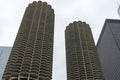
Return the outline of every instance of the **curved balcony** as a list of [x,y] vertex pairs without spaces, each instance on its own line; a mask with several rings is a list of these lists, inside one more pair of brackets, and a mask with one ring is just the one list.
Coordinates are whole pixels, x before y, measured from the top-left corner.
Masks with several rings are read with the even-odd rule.
[[36,79],[38,78],[38,74],[34,73],[30,73],[30,78],[35,80]]
[[28,77],[28,74],[30,73],[26,72],[20,72],[20,76],[24,77]]

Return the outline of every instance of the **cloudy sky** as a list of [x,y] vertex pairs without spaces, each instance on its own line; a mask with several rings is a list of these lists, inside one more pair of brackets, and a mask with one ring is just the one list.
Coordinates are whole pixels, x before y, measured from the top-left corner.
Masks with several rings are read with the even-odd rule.
[[[64,31],[67,25],[72,22],[75,21],[80,21],[78,20],[84,21],[90,25],[92,30],[95,42],[96,44],[98,39],[98,38],[105,20],[107,18],[115,19],[119,19],[120,18],[117,14],[117,10],[118,6],[117,3],[119,3],[120,5],[120,0],[43,0],[41,1],[45,1],[50,4],[51,4],[55,12],[55,26],[54,45],[54,52],[53,71],[53,80],[66,80],[66,73],[65,48]],[[0,0],[0,46],[12,46],[19,27],[24,13],[25,9],[29,3],[33,2],[33,0]]]

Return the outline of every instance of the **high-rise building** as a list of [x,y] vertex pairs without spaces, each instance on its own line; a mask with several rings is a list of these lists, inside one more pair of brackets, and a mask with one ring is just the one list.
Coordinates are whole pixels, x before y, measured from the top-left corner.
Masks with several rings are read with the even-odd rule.
[[2,79],[5,80],[51,80],[52,76],[52,69],[53,51],[53,46],[54,28],[54,10],[51,8],[52,7],[45,2],[40,2],[42,1],[35,2],[35,1],[32,3],[28,5],[30,6],[27,7],[22,21],[17,35],[11,53],[5,70]]
[[89,26],[89,25],[84,22],[78,21],[79,22],[74,22],[69,24],[66,28],[65,32],[66,48],[66,56],[67,72],[67,80],[104,80],[103,74],[101,68],[98,58],[98,57],[95,45],[92,34],[91,30]]
[[100,61],[103,71],[105,79],[106,80],[120,80],[120,20],[112,19],[106,19],[106,21],[105,22],[101,33],[97,44],[97,49]]
[[0,46],[0,80],[2,80],[2,76],[6,65],[11,51],[11,47],[4,46]]

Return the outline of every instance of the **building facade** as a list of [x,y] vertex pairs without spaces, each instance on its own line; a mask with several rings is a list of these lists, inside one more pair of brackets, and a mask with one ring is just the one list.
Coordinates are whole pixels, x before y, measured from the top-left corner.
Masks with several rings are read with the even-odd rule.
[[106,19],[106,21],[105,22],[101,33],[97,44],[97,49],[99,57],[103,71],[105,79],[108,80],[120,80],[120,20],[110,19]]
[[2,78],[4,80],[51,80],[52,76],[52,69],[53,51],[53,46],[54,28],[54,11],[51,7],[50,5],[49,5],[45,2],[37,1],[39,2],[34,1],[33,3],[30,3],[26,9],[25,13],[22,20],[19,30],[10,55],[7,65]]
[[2,80],[2,76],[6,65],[11,51],[11,47],[1,46],[0,47],[0,80]]
[[101,72],[101,67],[99,62],[97,53],[95,45],[92,34],[91,30],[89,26],[89,25],[84,22],[78,21],[79,22],[74,22],[69,24],[66,28],[65,32],[66,48],[66,56],[67,72],[67,80],[104,80],[103,77],[102,70]]

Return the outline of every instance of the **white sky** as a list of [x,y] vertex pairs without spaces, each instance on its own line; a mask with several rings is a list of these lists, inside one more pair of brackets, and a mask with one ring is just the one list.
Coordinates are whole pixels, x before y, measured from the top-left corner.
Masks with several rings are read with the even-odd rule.
[[[53,8],[55,12],[55,26],[54,45],[54,59],[53,64],[53,80],[66,80],[66,70],[65,51],[65,39],[64,41],[65,36],[64,35],[64,31],[67,25],[72,22],[74,21],[78,21],[79,20],[84,21],[89,24],[92,30],[95,41],[96,44],[98,39],[98,38],[104,23],[105,19],[108,18],[114,19],[118,19],[120,18],[117,14],[117,10],[118,6],[116,2],[120,3],[120,0],[116,1],[118,0],[43,0],[41,1],[45,1],[52,5]],[[12,46],[19,27],[25,10],[29,3],[33,2],[33,0],[0,0],[0,46]]]

